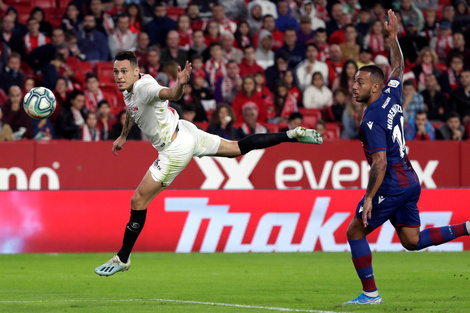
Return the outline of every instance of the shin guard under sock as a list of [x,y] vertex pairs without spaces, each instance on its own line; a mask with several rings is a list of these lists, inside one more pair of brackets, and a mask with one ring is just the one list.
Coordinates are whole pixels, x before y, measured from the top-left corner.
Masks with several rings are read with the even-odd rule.
[[130,220],[126,227],[123,240],[123,244],[120,250],[117,254],[122,263],[127,263],[129,256],[136,241],[145,224],[147,209],[143,210],[131,210],[131,215]]

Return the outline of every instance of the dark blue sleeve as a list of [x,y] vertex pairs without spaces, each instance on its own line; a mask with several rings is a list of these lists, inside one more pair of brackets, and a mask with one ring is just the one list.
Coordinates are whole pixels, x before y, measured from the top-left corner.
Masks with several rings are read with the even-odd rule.
[[383,125],[379,121],[380,116],[375,115],[367,120],[369,121],[364,121],[362,125],[362,129],[363,133],[367,140],[369,149],[369,153],[372,154],[381,151],[387,151],[387,132]]
[[397,101],[399,102],[401,97],[402,89],[402,84],[401,80],[397,77],[390,77],[387,82],[382,92],[386,95],[390,94],[389,95]]

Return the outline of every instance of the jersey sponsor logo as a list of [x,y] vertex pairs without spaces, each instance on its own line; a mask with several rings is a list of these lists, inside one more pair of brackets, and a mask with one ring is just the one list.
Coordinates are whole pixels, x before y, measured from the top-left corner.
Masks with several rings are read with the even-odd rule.
[[390,91],[390,88],[387,88],[384,92],[384,93],[388,93],[389,95]]
[[392,98],[388,97],[387,98],[384,102],[382,106],[383,109],[385,109],[388,105],[391,99]]
[[393,126],[393,120],[396,114],[399,113],[403,113],[402,107],[398,104],[394,104],[391,108],[388,114],[387,119],[387,128],[390,130],[392,130]]
[[159,170],[160,172],[161,170],[161,166],[159,164],[159,159],[157,159],[153,164],[153,166]]
[[372,130],[373,124],[372,120],[371,122],[370,120],[367,124],[367,126],[368,126],[370,130]]
[[378,199],[378,204],[379,204],[385,200],[385,197],[381,196],[379,196]]
[[395,88],[397,88],[399,86],[400,82],[396,80],[390,80],[388,84],[388,86]]

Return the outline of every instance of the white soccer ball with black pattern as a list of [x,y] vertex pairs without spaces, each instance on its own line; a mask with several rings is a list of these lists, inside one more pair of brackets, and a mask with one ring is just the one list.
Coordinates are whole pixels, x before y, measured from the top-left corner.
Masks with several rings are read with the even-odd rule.
[[37,87],[30,90],[26,95],[23,103],[24,109],[29,116],[35,119],[45,119],[52,115],[56,107],[56,100],[54,95],[52,91],[47,88],[43,87]]

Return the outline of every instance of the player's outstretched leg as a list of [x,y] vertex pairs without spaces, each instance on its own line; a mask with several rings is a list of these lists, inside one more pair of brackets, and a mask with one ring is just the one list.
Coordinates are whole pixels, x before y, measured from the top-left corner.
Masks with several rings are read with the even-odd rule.
[[[423,230],[419,233],[419,239],[417,243],[410,246],[403,245],[409,250],[419,250],[424,249],[428,247],[442,244],[453,240],[461,236],[470,235],[470,221],[460,224],[451,225],[439,227],[435,227],[427,228]],[[398,232],[400,239],[403,243],[402,237],[400,232]]]
[[128,258],[127,263],[124,263],[120,260],[118,255],[116,255],[104,264],[100,266],[95,269],[95,273],[101,276],[110,276],[118,272],[125,271],[127,271],[130,267],[130,257]]

